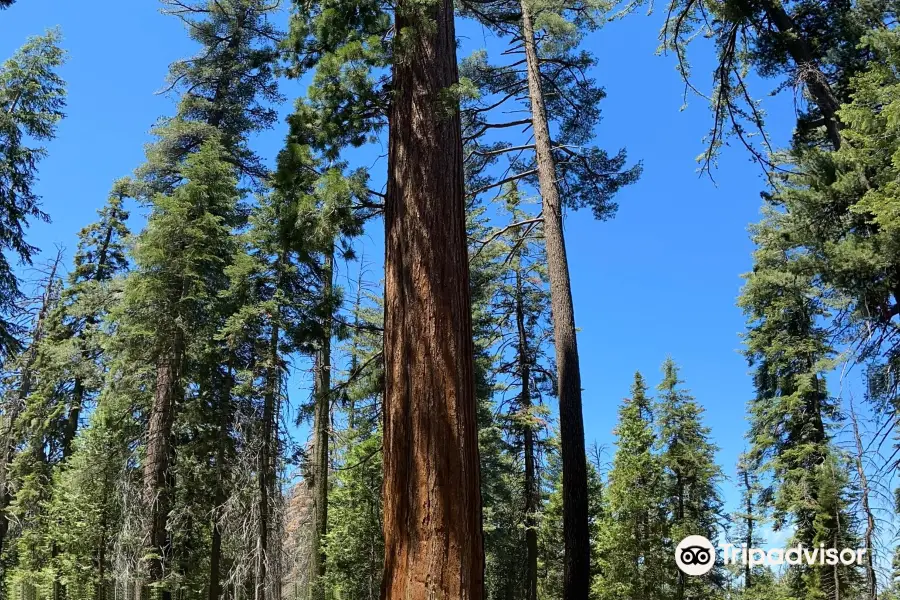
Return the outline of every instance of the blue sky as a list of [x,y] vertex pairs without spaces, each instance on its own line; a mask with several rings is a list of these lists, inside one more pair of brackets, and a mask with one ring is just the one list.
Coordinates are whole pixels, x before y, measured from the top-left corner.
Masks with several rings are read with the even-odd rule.
[[[753,394],[746,360],[739,354],[744,318],[735,304],[741,285],[740,274],[750,269],[752,248],[746,226],[758,219],[764,182],[760,170],[740,148],[725,148],[715,180],[698,176],[696,159],[711,120],[705,101],[694,97],[682,111],[682,90],[673,57],[656,56],[657,36],[663,13],[648,15],[640,12],[591,34],[585,44],[600,61],[593,75],[608,90],[596,143],[609,150],[627,147],[631,159],[644,162],[643,177],[616,197],[621,209],[614,220],[597,223],[588,212],[570,214],[565,224],[579,336],[587,439],[610,446],[618,404],[628,393],[634,371],[641,370],[652,386],[659,382],[659,366],[668,355],[680,363],[686,384],[704,407],[725,473],[733,474],[737,456],[744,449],[745,403]],[[93,221],[114,179],[127,175],[142,162],[149,129],[158,117],[173,113],[173,100],[154,94],[163,87],[169,62],[195,52],[177,19],[161,15],[155,0],[96,0],[89,4],[43,0],[22,0],[0,15],[0,57],[8,57],[27,37],[59,24],[70,57],[62,72],[69,85],[68,114],[40,167],[39,193],[53,222],[31,227],[28,240],[47,251],[59,244],[73,251],[78,230]],[[770,127],[778,144],[786,141],[793,125],[792,96],[766,99]],[[287,128],[281,123],[252,142],[256,150],[269,160],[277,153]],[[485,45],[485,32],[472,24],[461,24],[462,54]],[[710,82],[711,49],[698,47],[692,61],[702,88]],[[383,248],[378,223],[365,239],[366,258],[379,261]],[[284,85],[286,112],[302,88],[296,83]],[[775,84],[763,81],[756,86],[757,96],[766,95]],[[736,492],[726,483],[722,490],[732,503]],[[375,158],[381,149],[363,152],[363,158]]]

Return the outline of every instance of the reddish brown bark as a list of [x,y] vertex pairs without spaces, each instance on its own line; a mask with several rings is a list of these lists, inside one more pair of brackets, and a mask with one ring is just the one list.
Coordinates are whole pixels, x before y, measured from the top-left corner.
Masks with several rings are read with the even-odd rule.
[[395,28],[402,33],[393,69],[393,98],[389,118],[389,174],[385,214],[386,236],[385,287],[384,510],[385,564],[381,596],[383,600],[482,600],[484,560],[481,523],[481,502],[473,371],[473,349],[465,220],[462,146],[458,102],[450,98],[451,87],[458,82],[452,0],[437,0],[428,4],[402,0],[397,5]]
[[561,449],[563,472],[564,579],[563,600],[587,600],[590,587],[590,551],[586,454],[585,449],[580,376],[572,294],[563,232],[562,209],[556,178],[556,170],[544,100],[532,18],[527,2],[523,0],[521,4],[524,42],[537,167],[542,203],[545,243],[550,284],[558,383]]

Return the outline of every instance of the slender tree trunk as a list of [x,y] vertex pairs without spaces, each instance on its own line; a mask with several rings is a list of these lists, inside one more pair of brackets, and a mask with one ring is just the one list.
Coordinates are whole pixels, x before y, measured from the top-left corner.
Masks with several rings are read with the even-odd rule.
[[[832,569],[834,589],[833,600],[841,600],[841,584],[839,567],[840,563],[836,563]],[[837,527],[834,538],[833,548],[841,548],[840,542],[841,536],[840,534],[842,525],[839,512],[835,514],[835,518]]]
[[867,594],[870,600],[877,600],[877,579],[874,567],[874,535],[876,523],[869,501],[870,493],[868,478],[865,472],[863,460],[864,450],[858,427],[858,422],[854,407],[851,400],[850,413],[856,449],[855,462],[860,485],[862,507],[866,518],[866,526],[864,536],[864,541],[866,552],[866,562],[865,566]]
[[[173,427],[178,396],[183,393],[181,385],[181,365],[183,353],[182,333],[177,329],[170,348],[158,359],[156,369],[156,383],[150,417],[146,449],[146,458],[143,473],[144,491],[143,504],[147,512],[146,551],[149,556],[147,563],[148,578],[151,584],[161,581],[165,573],[165,557],[169,543],[166,526],[171,506],[173,484],[171,471],[174,459]],[[170,594],[164,591],[162,597],[167,598]]]
[[563,600],[587,600],[590,586],[590,548],[588,510],[587,472],[582,409],[581,386],[573,303],[563,230],[562,210],[556,178],[556,171],[544,101],[533,23],[527,0],[522,0],[522,31],[527,63],[528,81],[539,183],[542,197],[544,232],[550,284],[558,383],[563,484],[564,573]]
[[[208,593],[208,600],[217,600],[221,595],[221,580],[222,536],[221,522],[223,509],[224,497],[221,490],[221,478],[217,484],[214,503],[212,530],[210,553],[210,575]],[[217,451],[217,461],[224,456],[220,447]]]
[[218,600],[222,594],[221,576],[222,568],[222,521],[226,496],[225,486],[226,476],[226,445],[230,435],[229,426],[232,416],[231,397],[234,380],[232,362],[230,357],[225,374],[225,381],[218,400],[218,431],[215,461],[217,475],[215,485],[212,516],[210,554],[210,574],[208,590],[208,600]]
[[[750,476],[746,466],[743,471],[742,476],[746,492],[746,503],[745,508],[747,516],[746,528],[745,547],[749,549],[753,546],[753,532],[754,528],[752,487],[750,481]],[[751,581],[752,569],[748,561],[744,567],[744,586],[745,590],[749,589],[751,585]]]
[[484,561],[472,333],[462,151],[459,109],[450,89],[458,82],[453,5],[452,0],[434,0],[428,3],[400,0],[396,9],[395,30],[404,33],[393,67],[393,96],[389,116],[388,186],[385,207],[386,242],[384,355],[385,371],[384,426],[384,518],[385,560],[381,596],[383,600],[429,599],[481,600],[483,596]]
[[[276,406],[280,385],[280,355],[279,351],[280,325],[277,318],[272,322],[268,351],[269,352],[263,405],[262,424],[263,428],[258,470],[259,516],[259,523],[257,535],[257,562],[255,596],[255,600],[265,600],[267,589],[269,550],[269,535],[271,523],[271,505],[274,495],[274,485],[276,472],[275,461],[275,449],[277,426],[276,420]],[[279,272],[284,259],[283,255],[278,262]]]
[[[326,572],[324,549],[324,541],[327,531],[329,460],[331,365],[331,345],[332,317],[329,313],[323,320],[323,332],[316,358],[315,391],[313,488],[314,524],[313,541],[310,562],[309,579],[314,599],[323,599],[325,595],[324,583],[323,579]],[[326,303],[330,303],[333,285],[333,249],[326,254],[323,269],[323,298]]]
[[520,268],[516,268],[516,320],[518,333],[519,357],[519,375],[521,380],[520,407],[522,411],[528,413],[529,422],[525,425],[523,432],[525,471],[525,508],[526,565],[525,600],[537,600],[537,577],[538,557],[536,512],[538,508],[537,487],[535,471],[534,431],[530,421],[531,417],[530,360],[527,333],[525,325],[524,297]]
[[[99,526],[101,533],[96,550],[96,559],[97,581],[96,596],[95,600],[103,600],[107,594],[107,544],[108,532],[110,528],[109,520],[111,516],[104,511],[101,515]],[[112,485],[108,468],[104,468],[103,483],[102,489],[108,494],[112,493]],[[117,583],[114,578],[112,582],[115,597],[116,584]]]
[[106,585],[105,576],[106,578],[105,565],[106,560],[105,551],[105,547],[106,543],[105,538],[101,536],[100,545],[99,543],[97,560],[98,564],[97,581],[95,589],[95,600],[104,600],[106,596]]
[[71,455],[71,446],[78,429],[81,411],[84,401],[85,391],[81,378],[76,378],[74,382],[71,403],[64,428],[61,444],[62,456],[63,461]]

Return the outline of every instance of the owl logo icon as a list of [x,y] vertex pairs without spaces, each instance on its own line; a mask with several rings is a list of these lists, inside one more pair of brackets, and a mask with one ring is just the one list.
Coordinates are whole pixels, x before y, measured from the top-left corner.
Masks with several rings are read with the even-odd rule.
[[676,564],[683,573],[692,576],[699,576],[707,573],[714,567],[716,556],[715,549],[712,544],[706,537],[698,535],[692,535],[685,538],[677,545],[675,553]]

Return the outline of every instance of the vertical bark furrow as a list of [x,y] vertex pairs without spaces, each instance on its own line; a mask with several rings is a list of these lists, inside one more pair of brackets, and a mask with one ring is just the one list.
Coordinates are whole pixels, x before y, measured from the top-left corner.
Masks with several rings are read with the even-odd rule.
[[425,6],[404,0],[397,7],[398,50],[393,70],[393,98],[390,113],[389,176],[385,214],[386,237],[385,308],[384,506],[385,560],[382,599],[427,599],[482,600],[484,560],[481,527],[480,478],[475,411],[472,331],[465,219],[462,148],[458,102],[449,95],[458,78],[452,1],[438,0]]

